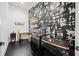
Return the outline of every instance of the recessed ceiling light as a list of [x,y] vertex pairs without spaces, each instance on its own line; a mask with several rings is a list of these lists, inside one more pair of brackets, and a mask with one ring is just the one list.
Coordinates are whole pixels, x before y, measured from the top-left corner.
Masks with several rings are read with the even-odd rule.
[[21,4],[24,4],[24,2],[21,2]]

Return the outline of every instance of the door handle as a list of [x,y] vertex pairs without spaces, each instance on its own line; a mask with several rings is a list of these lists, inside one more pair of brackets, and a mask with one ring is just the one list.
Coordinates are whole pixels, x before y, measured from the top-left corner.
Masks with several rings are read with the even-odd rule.
[[5,43],[4,42],[0,42],[0,46],[2,46],[3,44],[3,47]]
[[76,46],[76,50],[79,51],[79,46]]

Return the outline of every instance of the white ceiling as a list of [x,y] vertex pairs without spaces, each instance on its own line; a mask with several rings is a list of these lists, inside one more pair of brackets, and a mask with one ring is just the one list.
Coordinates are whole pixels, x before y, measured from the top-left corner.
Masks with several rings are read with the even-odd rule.
[[[28,10],[36,5],[38,2],[9,2],[9,4],[22,8]],[[22,5],[22,3],[23,3],[23,4]]]

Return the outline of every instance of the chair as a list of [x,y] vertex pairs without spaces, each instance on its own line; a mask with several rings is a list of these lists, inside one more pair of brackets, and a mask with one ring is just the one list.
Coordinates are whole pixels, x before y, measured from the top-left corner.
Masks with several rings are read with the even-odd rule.
[[16,44],[18,44],[20,40],[20,34],[18,30],[16,33]]
[[20,39],[22,40],[26,40],[27,41],[28,39],[29,43],[30,43],[32,35],[31,33],[25,33],[27,32],[23,33],[20,33]]

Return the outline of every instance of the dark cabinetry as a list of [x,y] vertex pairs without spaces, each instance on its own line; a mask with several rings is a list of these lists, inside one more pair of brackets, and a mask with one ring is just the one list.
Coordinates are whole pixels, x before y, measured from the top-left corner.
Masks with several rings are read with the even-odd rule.
[[69,50],[61,48],[58,47],[47,43],[42,41],[41,38],[41,37],[40,35],[40,39],[38,39],[32,38],[31,45],[31,47],[33,55],[38,56],[64,56],[62,55],[66,56],[69,55]]
[[44,57],[45,56],[63,56],[62,51],[62,49],[60,49],[51,45],[47,44],[43,44],[45,45],[42,45],[42,49]]
[[32,38],[31,45],[31,47],[33,55],[39,55],[39,48],[37,40],[34,38]]

